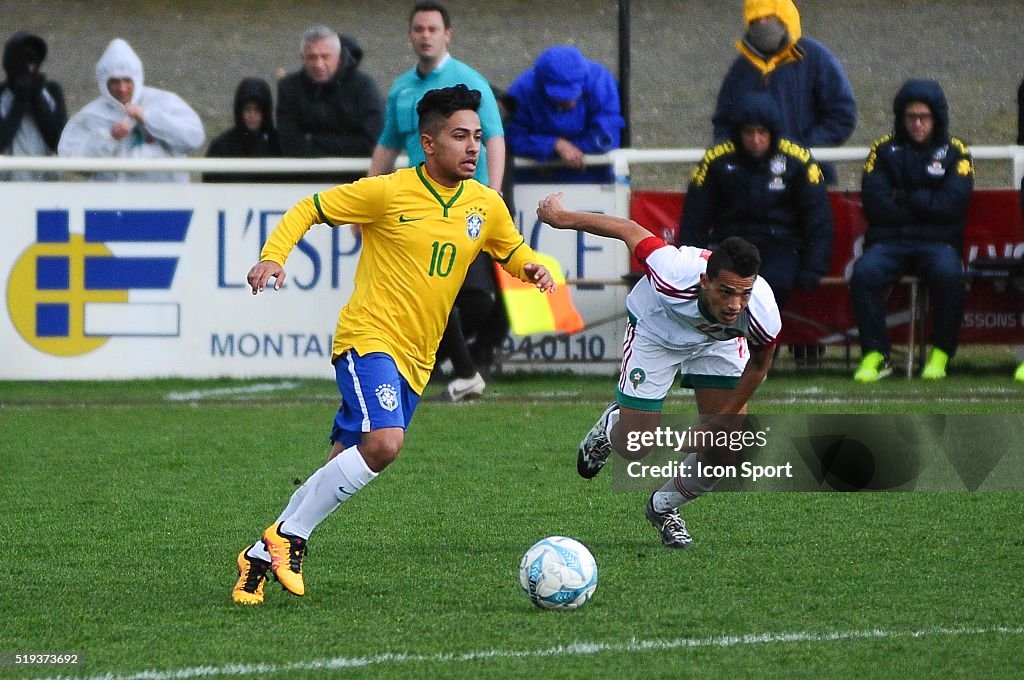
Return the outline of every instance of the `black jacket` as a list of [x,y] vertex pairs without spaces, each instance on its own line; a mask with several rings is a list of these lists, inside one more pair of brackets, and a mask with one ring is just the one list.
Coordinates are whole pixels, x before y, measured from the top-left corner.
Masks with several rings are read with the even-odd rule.
[[[277,125],[282,151],[285,157],[315,158],[322,157],[370,157],[383,127],[384,102],[373,79],[358,69],[358,61],[344,44],[342,50],[342,62],[334,78],[325,84],[316,84],[301,70],[282,78],[278,84]],[[322,182],[334,185],[355,179],[366,173],[334,173],[316,178],[304,176],[301,181]]]
[[[948,243],[960,249],[975,176],[973,160],[967,147],[961,140],[950,136],[948,129],[948,106],[940,85],[934,80],[908,80],[894,99],[895,131],[874,141],[865,164],[862,179],[863,208],[869,224],[865,238],[866,244],[882,241],[901,240]],[[912,102],[926,103],[932,111],[934,129],[931,138],[923,144],[915,144],[908,135],[903,119],[905,108]]]
[[[5,45],[3,55],[3,66],[7,79],[0,83],[0,94],[9,89],[14,96],[12,105],[6,117],[0,117],[0,153],[9,148],[25,116],[30,116],[34,121],[50,151],[55,153],[63,129],[67,122],[67,113],[62,89],[58,83],[47,80],[44,74],[38,70],[33,74],[29,72],[29,64],[34,63],[40,68],[47,54],[47,45],[41,37],[24,31],[14,34]],[[52,107],[45,97],[44,91],[49,94],[53,102]]]
[[[800,276],[816,280],[827,273],[830,264],[833,235],[833,219],[825,182],[820,169],[808,150],[779,135],[782,120],[773,99],[767,93],[747,93],[741,97],[734,109],[730,140],[710,148],[692,175],[687,191],[680,227],[680,244],[706,248],[730,236],[741,236],[756,243],[768,239],[789,243],[801,252]],[[740,136],[741,126],[757,123],[768,128],[772,135],[772,148],[759,159],[752,158],[744,149]]]
[[[246,78],[240,82],[236,90],[234,100],[234,127],[217,136],[211,143],[207,152],[207,157],[234,158],[255,158],[278,157],[282,155],[277,132],[273,124],[273,110],[271,89],[268,83],[260,78]],[[204,173],[203,180],[207,182],[259,182],[288,181],[281,178],[262,174],[230,173]],[[242,115],[243,107],[250,102],[255,102],[263,113],[263,123],[259,131],[251,132],[245,126]]]

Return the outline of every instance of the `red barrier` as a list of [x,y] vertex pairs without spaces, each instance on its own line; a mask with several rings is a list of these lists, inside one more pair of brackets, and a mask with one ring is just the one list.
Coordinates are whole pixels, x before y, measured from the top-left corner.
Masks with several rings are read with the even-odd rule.
[[[963,252],[965,267],[977,258],[1024,257],[1024,222],[1022,218],[1019,191],[1007,189],[976,190],[970,204]],[[960,340],[964,343],[995,344],[1024,344],[1024,291],[1018,288],[1020,282],[994,280],[970,280]],[[833,343],[845,342],[857,328],[846,285],[821,286],[815,291],[795,291],[785,311],[783,341],[796,344]],[[829,276],[848,279],[853,263],[862,251],[866,223],[858,192],[831,192],[830,196],[835,222],[835,236]],[[674,242],[685,197],[681,192],[634,191],[631,200],[632,218],[669,242]],[[894,342],[905,342],[910,314],[906,287],[896,286],[888,302],[890,328]],[[640,271],[635,261],[632,270]]]

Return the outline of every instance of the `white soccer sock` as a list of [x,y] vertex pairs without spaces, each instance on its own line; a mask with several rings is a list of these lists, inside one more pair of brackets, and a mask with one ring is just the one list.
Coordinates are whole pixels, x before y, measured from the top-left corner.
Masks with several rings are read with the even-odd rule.
[[246,551],[246,555],[251,558],[261,560],[265,562],[271,562],[271,557],[269,553],[266,549],[262,541],[263,540],[258,540]]
[[343,451],[324,466],[316,474],[316,485],[311,487],[292,514],[284,520],[280,530],[282,533],[307,539],[314,529],[344,501],[351,497],[377,476],[366,464],[355,445]]
[[720,478],[705,475],[697,476],[697,470],[698,454],[690,453],[683,462],[683,468],[685,475],[671,479],[652,495],[652,504],[656,512],[662,513],[681,506],[710,491]]
[[[274,524],[282,522],[293,514],[307,494],[310,489],[315,487],[324,468],[322,467],[316,471],[292,494],[287,505],[274,522]],[[258,539],[245,553],[250,557],[269,562],[271,558],[269,553],[262,542],[262,539]]]
[[618,407],[612,411],[608,413],[604,423],[605,427],[605,431],[609,441],[612,441],[612,431],[619,422],[620,418],[620,411]]
[[659,513],[664,513],[681,506],[690,500],[677,491],[674,485],[674,481],[670,480],[660,489],[655,492],[653,496],[652,503],[655,511]]
[[276,519],[274,523],[283,522],[293,514],[308,494],[310,489],[315,488],[327,465],[315,471],[294,493],[286,506]]

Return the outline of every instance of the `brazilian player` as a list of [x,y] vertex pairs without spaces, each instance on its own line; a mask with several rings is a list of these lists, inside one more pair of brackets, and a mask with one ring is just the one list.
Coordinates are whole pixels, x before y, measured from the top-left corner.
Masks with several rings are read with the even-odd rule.
[[286,278],[283,266],[289,253],[313,224],[361,224],[364,247],[356,269],[352,296],[340,313],[331,353],[341,400],[330,437],[333,446],[327,463],[308,478],[257,542],[242,551],[237,558],[239,577],[231,595],[236,604],[262,604],[265,584],[270,570],[288,592],[302,596],[305,591],[302,569],[308,537],[323,520],[394,461],[403,445],[404,435],[433,366],[435,353],[448,317],[471,262],[483,249],[511,274],[548,292],[554,288],[551,276],[517,230],[499,194],[472,179],[479,159],[482,132],[479,116],[480,92],[461,85],[427,92],[418,103],[420,140],[427,159],[422,165],[336,187],[303,200],[287,211],[264,245],[260,261],[247,274],[253,295],[263,291],[272,278],[274,291],[280,289]]

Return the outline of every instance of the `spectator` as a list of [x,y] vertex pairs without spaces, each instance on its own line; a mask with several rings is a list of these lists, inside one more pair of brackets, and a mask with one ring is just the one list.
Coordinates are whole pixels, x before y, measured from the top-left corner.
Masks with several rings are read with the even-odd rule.
[[[67,121],[67,116],[62,88],[58,83],[51,81],[39,70],[47,54],[47,44],[41,37],[27,32],[17,32],[6,42],[3,55],[3,66],[7,79],[0,84],[0,153],[11,156],[43,156],[55,154],[61,133]],[[24,181],[55,180],[60,177],[53,172],[16,171],[0,173],[0,181]]]
[[426,160],[420,144],[416,106],[421,97],[429,90],[464,84],[483,93],[479,112],[483,133],[483,147],[474,179],[501,192],[506,156],[504,133],[497,103],[488,80],[467,65],[451,56],[449,50],[453,32],[450,14],[442,3],[428,0],[416,3],[410,14],[408,36],[417,60],[416,66],[398,76],[392,85],[388,95],[384,126],[371,159],[370,176],[393,171],[399,154],[404,150],[412,167]]
[[[536,62],[516,79],[509,88],[509,95],[518,102],[515,114],[508,123],[507,135],[509,148],[513,154],[541,161],[559,159],[571,169],[554,171],[547,175],[542,171],[539,176],[547,180],[602,181],[611,176],[611,167],[605,166],[595,173],[583,173],[586,168],[584,154],[598,154],[619,148],[621,131],[625,124],[620,112],[620,101],[616,82],[610,71],[599,63],[586,59],[580,50],[573,46],[561,45],[548,48],[538,56]],[[519,178],[538,177],[532,171],[517,174]]]
[[863,205],[868,222],[863,255],[855,262],[850,287],[863,356],[854,380],[871,383],[890,374],[890,348],[885,315],[886,290],[905,273],[923,277],[929,285],[933,322],[933,347],[921,376],[926,379],[944,379],[948,360],[956,353],[964,302],[961,255],[963,232],[974,182],[974,163],[965,143],[950,135],[947,101],[938,81],[909,79],[894,98],[894,132],[875,140],[865,164],[862,182]]
[[[753,90],[768,91],[778,104],[782,115],[782,135],[806,147],[834,147],[842,145],[850,136],[856,124],[856,108],[852,88],[837,58],[820,42],[802,35],[799,13],[792,0],[745,0],[744,11],[746,34],[735,44],[740,53],[724,77],[712,119],[715,141],[727,140],[730,134],[731,110],[743,93]],[[838,178],[833,165],[822,164],[827,184],[834,184]]]
[[680,228],[680,244],[710,249],[726,238],[739,235],[757,247],[761,255],[760,276],[769,282],[780,311],[786,304],[793,288],[814,289],[829,269],[833,236],[833,220],[827,192],[820,168],[808,151],[780,134],[781,122],[778,108],[771,96],[763,92],[751,92],[741,96],[734,108],[730,139],[708,150],[689,182]]
[[[205,137],[200,117],[177,94],[144,85],[143,67],[140,59],[127,42],[119,38],[110,43],[96,65],[96,75],[100,96],[70,118],[60,139],[58,150],[60,157],[166,158],[183,156],[201,146]],[[159,172],[137,173],[120,171],[96,173],[92,179],[104,181],[188,182],[188,174],[181,172]]]
[[[234,158],[255,158],[278,157],[282,155],[277,133],[273,123],[273,110],[271,89],[268,83],[260,78],[245,78],[238,84],[234,98],[234,126],[214,139],[207,152],[207,157]],[[263,174],[233,173],[205,173],[203,179],[207,182],[262,182],[274,181],[273,177]]]
[[[283,77],[278,84],[277,123],[282,151],[285,156],[304,158],[335,157],[369,157],[382,125],[382,97],[372,78],[358,69],[363,51],[350,39],[345,40],[349,47],[343,47],[339,34],[323,25],[307,29],[303,36],[301,48],[302,69]],[[350,182],[362,177],[364,172],[295,175],[296,180],[333,185]]]
[[1024,80],[1022,80],[1017,93],[1018,107],[1018,124],[1017,145],[1024,145]]

